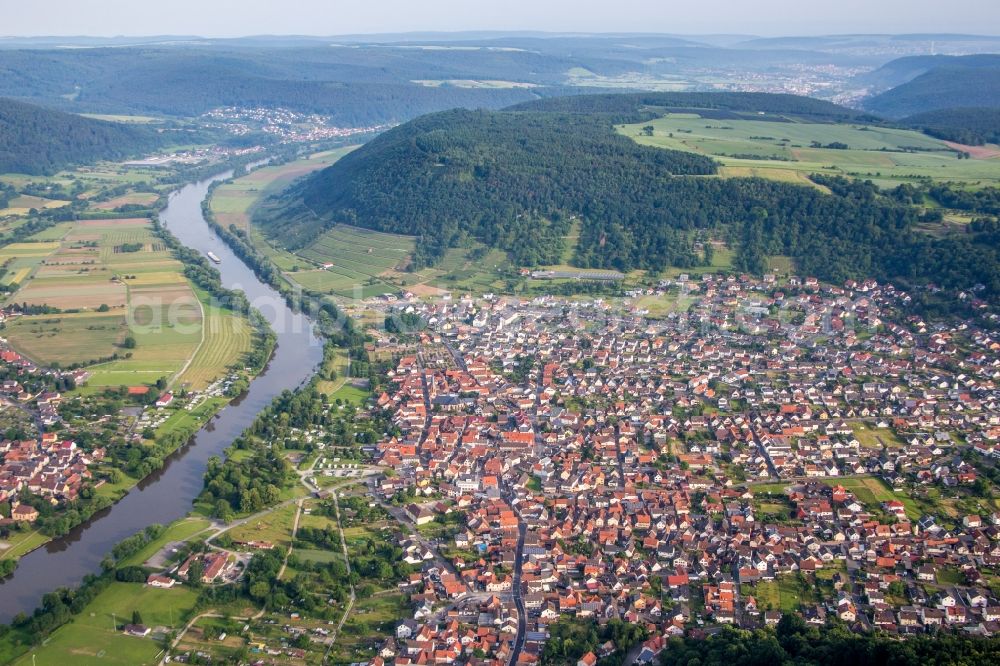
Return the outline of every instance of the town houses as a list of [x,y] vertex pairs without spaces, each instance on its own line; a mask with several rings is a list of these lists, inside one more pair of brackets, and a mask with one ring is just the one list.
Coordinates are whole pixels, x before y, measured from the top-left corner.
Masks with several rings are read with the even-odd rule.
[[86,452],[70,440],[62,440],[54,433],[46,433],[39,440],[0,441],[0,502],[14,501],[23,491],[42,497],[55,504],[76,499],[83,484],[92,477],[89,466],[104,459],[104,448],[99,448]]
[[[978,323],[930,324],[911,312],[909,294],[872,281],[829,287],[816,282],[705,276],[697,281],[668,281],[621,303],[599,299],[495,298],[397,302],[392,306],[427,323],[396,343],[406,349],[389,376],[391,388],[376,398],[376,408],[391,414],[394,428],[373,450],[377,462],[395,471],[375,487],[384,502],[409,492],[403,513],[413,525],[446,524],[446,567],[420,544],[407,551],[420,571],[403,582],[415,610],[375,660],[380,663],[536,663],[552,623],[568,619],[618,620],[647,628],[650,638],[637,648],[651,662],[669,637],[711,624],[774,625],[784,612],[800,613],[809,623],[842,622],[853,628],[904,634],[951,627],[982,634],[1000,632],[1000,513],[981,497],[996,496],[986,473],[1000,437],[1000,342],[995,315],[982,304]],[[685,303],[653,315],[638,304],[647,296]]]

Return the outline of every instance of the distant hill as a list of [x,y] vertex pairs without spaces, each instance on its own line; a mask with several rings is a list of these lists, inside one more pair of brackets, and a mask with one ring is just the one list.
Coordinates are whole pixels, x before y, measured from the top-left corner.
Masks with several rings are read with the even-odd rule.
[[904,59],[890,64],[894,69],[895,75],[907,75],[928,67],[913,78],[865,101],[863,106],[870,111],[887,117],[898,118],[948,108],[991,108],[1000,107],[1000,55],[980,55],[954,58],[930,58]]
[[931,70],[941,67],[954,66],[966,68],[984,67],[988,68],[996,66],[997,56],[990,54],[963,56],[929,55],[908,56],[894,59],[872,71],[864,73],[853,78],[852,83],[871,87],[878,93],[906,83]]
[[618,115],[625,114],[643,114],[651,106],[656,114],[662,110],[699,108],[753,113],[760,112],[792,115],[831,120],[843,120],[856,119],[864,113],[822,100],[786,94],[728,92],[711,93],[681,93],[586,94],[569,97],[556,97],[528,102],[511,107],[511,111],[524,111],[592,114],[597,113]]
[[922,131],[934,137],[967,145],[982,145],[986,143],[1000,143],[1000,108],[949,108],[915,115],[902,119],[901,123]]
[[99,160],[125,158],[161,145],[161,139],[153,129],[91,119],[12,100],[0,98],[0,172],[15,172],[35,175],[54,172],[65,166]]

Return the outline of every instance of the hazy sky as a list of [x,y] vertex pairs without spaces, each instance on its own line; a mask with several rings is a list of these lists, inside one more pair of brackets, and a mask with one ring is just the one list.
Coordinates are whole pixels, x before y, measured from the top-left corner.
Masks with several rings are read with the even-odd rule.
[[980,34],[1000,32],[1000,3],[996,0],[673,0],[177,0],[0,0],[0,35],[93,35],[98,36],[171,34],[211,36],[236,36],[256,34],[299,34],[318,35],[435,30],[507,30],[663,32],[676,33],[729,33],[771,35],[801,35],[855,32],[958,32]]

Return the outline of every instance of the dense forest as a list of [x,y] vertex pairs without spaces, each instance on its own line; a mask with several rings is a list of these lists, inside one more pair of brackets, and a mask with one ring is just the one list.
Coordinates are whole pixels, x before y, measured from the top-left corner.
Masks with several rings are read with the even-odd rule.
[[672,639],[661,654],[661,666],[770,666],[786,665],[807,666],[856,666],[870,664],[888,664],[894,666],[956,665],[969,666],[1000,663],[1000,639],[958,634],[918,635],[901,641],[888,636],[853,632],[842,626],[822,629],[807,625],[800,616],[789,614],[784,616],[774,630],[762,629],[753,632],[726,627],[720,632],[705,639],[688,637]]
[[903,124],[920,130],[934,137],[967,145],[982,145],[988,143],[1000,143],[1000,108],[950,108],[913,115],[902,120]]
[[[569,229],[579,221],[579,241],[573,251],[573,263],[582,267],[661,270],[667,266],[689,267],[699,263],[697,240],[707,235],[726,238],[737,246],[736,269],[761,274],[770,255],[791,255],[802,273],[839,283],[848,278],[876,277],[913,285],[933,282],[945,287],[966,288],[982,285],[986,296],[1000,296],[1000,261],[990,235],[969,228],[969,233],[937,239],[917,231],[917,223],[926,222],[918,205],[923,200],[911,186],[887,193],[868,183],[818,175],[813,178],[823,189],[754,178],[705,178],[716,170],[712,161],[700,155],[640,146],[614,133],[610,117],[638,113],[653,99],[692,106],[707,96],[670,94],[581,97],[543,102],[517,108],[555,107],[559,111],[453,111],[422,117],[388,132],[260,207],[258,220],[269,234],[293,248],[304,246],[331,224],[346,223],[419,236],[414,269],[436,262],[448,247],[464,245],[471,236],[509,252],[520,266],[559,263]],[[997,215],[996,190],[986,189],[975,193],[938,187],[934,192],[922,192],[947,206],[987,216]],[[756,103],[776,112],[814,107],[811,101],[785,96],[722,94],[713,107],[750,108]],[[597,109],[597,113],[565,113],[569,109]]]
[[932,68],[909,81],[868,99],[864,103],[866,109],[883,116],[897,118],[943,109],[960,108],[1000,108],[1000,55],[979,55],[945,60],[943,64]]
[[119,159],[154,149],[163,143],[160,136],[152,129],[90,119],[7,99],[0,99],[0,172],[15,172],[35,175],[51,173],[69,165],[108,159]]

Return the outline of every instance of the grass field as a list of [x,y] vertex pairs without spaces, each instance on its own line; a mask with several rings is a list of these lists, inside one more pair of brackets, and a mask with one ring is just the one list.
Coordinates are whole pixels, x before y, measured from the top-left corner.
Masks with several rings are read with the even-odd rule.
[[133,611],[139,611],[145,624],[149,626],[180,627],[185,612],[192,609],[198,596],[195,591],[182,587],[165,590],[147,587],[140,583],[122,583],[116,582],[102,592],[71,622],[55,631],[43,645],[21,657],[16,664],[31,664],[33,653],[36,665],[92,664],[96,665],[115,664],[131,665],[154,664],[162,649],[160,643],[149,638],[130,637],[114,630],[115,621],[120,626],[130,621]]
[[856,437],[863,447],[874,449],[881,449],[883,445],[890,448],[900,447],[904,444],[890,428],[876,428],[865,425],[855,424],[853,430]]
[[879,509],[882,502],[897,500],[904,504],[907,517],[912,521],[918,520],[923,513],[914,501],[904,493],[895,493],[880,479],[873,477],[856,477],[858,478],[828,479],[823,479],[824,483],[831,486],[840,485],[850,492],[854,493],[858,500],[870,509]]
[[124,311],[119,309],[115,312],[42,315],[18,317],[7,322],[3,335],[18,350],[40,363],[49,364],[56,362],[66,364],[106,357],[119,350],[119,345],[129,332]]
[[347,384],[345,384],[331,394],[330,396],[332,400],[341,400],[346,403],[352,403],[356,405],[361,405],[365,403],[371,395],[370,391]]
[[0,559],[18,558],[33,550],[48,541],[50,537],[46,536],[37,530],[29,530],[29,531],[13,534],[4,540],[5,547],[0,550]]
[[211,524],[208,520],[194,517],[185,517],[169,525],[161,536],[147,544],[137,552],[123,561],[122,565],[140,565],[155,554],[167,544],[176,541],[185,541],[208,529]]
[[262,540],[285,546],[290,545],[293,524],[297,507],[293,502],[266,515],[235,527],[226,533],[234,539],[247,541],[254,540]]
[[661,318],[671,313],[678,312],[686,312],[695,299],[691,296],[680,294],[666,294],[658,296],[645,296],[636,300],[634,307],[639,310],[645,311],[650,318]]
[[349,359],[346,350],[338,348],[330,360],[323,368],[324,374],[333,370],[336,374],[336,378],[332,380],[321,380],[317,381],[317,390],[322,393],[328,395],[332,395],[346,383],[349,369]]
[[[888,183],[927,178],[993,184],[1000,183],[1000,158],[959,160],[956,152],[944,142],[918,132],[849,123],[815,123],[782,116],[747,114],[745,118],[719,120],[688,114],[669,114],[653,121],[620,126],[617,131],[644,145],[683,150],[716,157],[723,163],[723,176],[758,176],[777,180],[807,184],[806,176],[811,173],[865,177]],[[848,145],[848,150],[817,146],[839,143]],[[648,125],[654,128],[651,137],[642,129]]]

